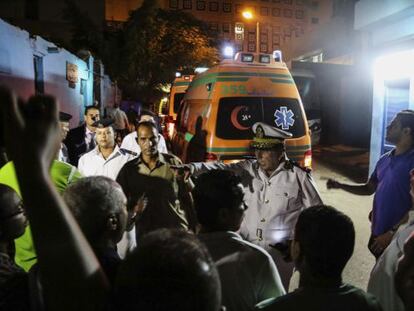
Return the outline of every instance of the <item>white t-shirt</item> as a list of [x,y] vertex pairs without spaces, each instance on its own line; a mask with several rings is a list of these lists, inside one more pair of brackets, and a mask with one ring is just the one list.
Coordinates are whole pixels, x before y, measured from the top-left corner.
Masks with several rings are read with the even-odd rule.
[[229,231],[227,232],[215,232],[198,235],[199,239],[205,244],[217,266],[219,273],[222,286],[222,290],[223,304],[230,310],[246,311],[253,310],[255,305],[260,302],[267,299],[274,298],[284,295],[285,291],[275,264],[270,256],[266,251],[259,247],[242,239],[241,236],[234,232]]
[[382,307],[383,311],[404,311],[405,308],[401,299],[398,295],[395,288],[394,281],[395,274],[399,257],[403,254],[403,247],[406,240],[414,230],[414,211],[410,211],[408,223],[403,227],[400,228],[394,236],[391,242],[377,261],[371,273],[367,289],[367,292],[376,296]]

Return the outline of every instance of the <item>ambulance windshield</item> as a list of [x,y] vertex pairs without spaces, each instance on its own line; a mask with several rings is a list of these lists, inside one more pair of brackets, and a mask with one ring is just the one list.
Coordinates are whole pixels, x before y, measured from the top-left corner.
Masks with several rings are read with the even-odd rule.
[[268,124],[292,133],[293,137],[297,138],[305,135],[305,125],[301,108],[299,103],[296,99],[284,98],[250,97],[228,97],[221,99],[219,104],[216,131],[216,136],[223,139],[252,139],[253,135],[251,127],[255,122],[264,122]]

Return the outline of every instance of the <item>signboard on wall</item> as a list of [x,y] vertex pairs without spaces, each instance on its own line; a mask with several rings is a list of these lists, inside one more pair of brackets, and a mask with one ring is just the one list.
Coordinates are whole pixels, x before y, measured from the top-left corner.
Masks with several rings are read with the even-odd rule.
[[242,23],[235,23],[235,40],[238,41],[243,41],[244,37],[244,24]]
[[74,64],[67,62],[66,63],[66,78],[69,82],[70,83],[76,83],[79,81],[78,72],[78,66]]

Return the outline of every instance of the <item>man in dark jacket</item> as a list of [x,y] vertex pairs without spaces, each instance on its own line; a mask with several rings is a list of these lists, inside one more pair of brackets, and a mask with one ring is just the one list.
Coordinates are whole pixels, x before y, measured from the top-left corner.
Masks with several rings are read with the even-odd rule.
[[68,150],[69,162],[73,165],[77,167],[80,156],[85,153],[95,148],[95,128],[93,124],[100,119],[100,112],[97,106],[86,106],[84,116],[85,124],[70,130],[64,142]]

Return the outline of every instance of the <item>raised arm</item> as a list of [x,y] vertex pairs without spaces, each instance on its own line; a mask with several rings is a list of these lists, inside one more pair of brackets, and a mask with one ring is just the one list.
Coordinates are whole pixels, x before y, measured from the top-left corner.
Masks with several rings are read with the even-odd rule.
[[49,169],[59,144],[59,132],[57,114],[57,105],[52,97],[33,97],[24,105],[18,105],[15,97],[8,90],[1,88],[0,93],[0,108],[5,116],[2,121],[4,126],[7,150],[13,160],[27,214],[30,221],[34,243],[38,257],[38,262],[44,293],[45,303],[50,310],[100,310],[104,308],[105,298],[109,290],[109,286],[105,276],[93,252],[73,217],[52,184],[49,174]]
[[357,195],[371,195],[375,192],[377,184],[375,181],[375,179],[371,177],[366,184],[357,184],[353,185],[339,182],[332,179],[328,179],[327,184],[327,188],[330,189],[341,189],[347,192]]

